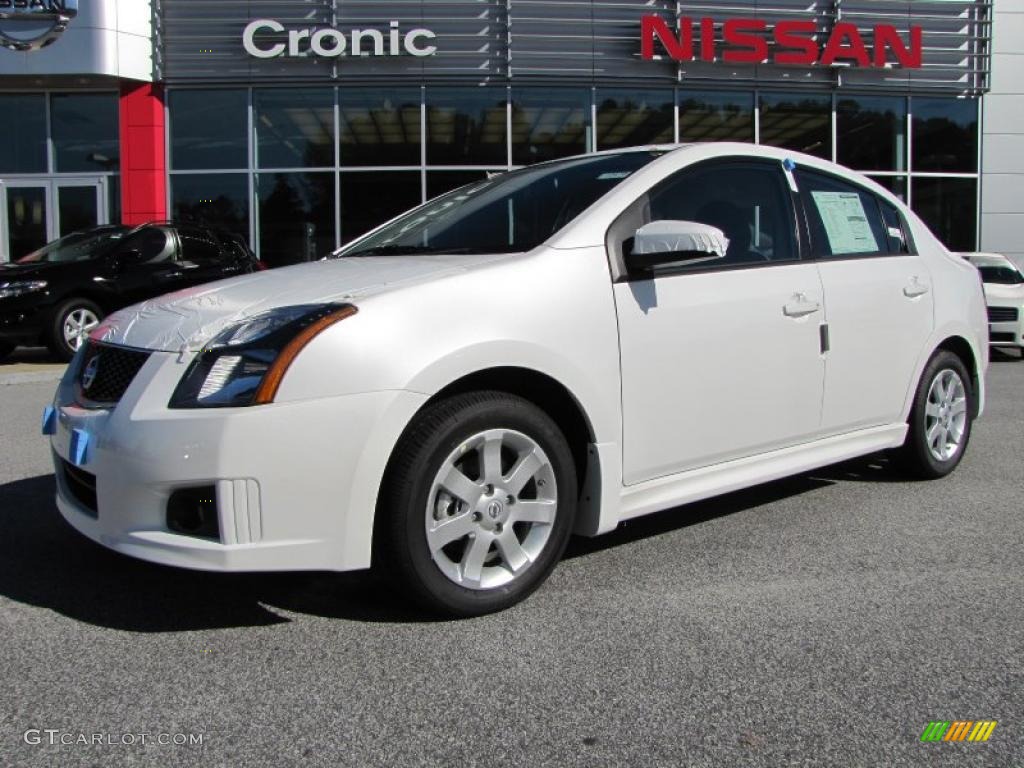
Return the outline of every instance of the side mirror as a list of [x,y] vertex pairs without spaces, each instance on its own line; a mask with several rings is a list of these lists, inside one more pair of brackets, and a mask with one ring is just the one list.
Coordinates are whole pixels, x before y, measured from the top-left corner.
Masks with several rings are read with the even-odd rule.
[[625,255],[626,266],[631,270],[647,270],[659,266],[677,263],[691,265],[724,259],[730,242],[721,229],[701,223],[677,220],[658,220],[645,225],[635,232],[631,252]]

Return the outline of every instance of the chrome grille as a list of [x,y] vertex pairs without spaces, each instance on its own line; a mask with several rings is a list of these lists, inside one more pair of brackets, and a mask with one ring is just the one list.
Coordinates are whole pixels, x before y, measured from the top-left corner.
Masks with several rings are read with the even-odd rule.
[[1019,309],[1012,307],[994,307],[990,306],[988,309],[988,316],[989,322],[1014,322],[1018,320],[1019,314]]
[[84,354],[77,376],[78,389],[82,399],[87,402],[106,405],[118,403],[150,355],[149,352],[102,344],[90,343]]

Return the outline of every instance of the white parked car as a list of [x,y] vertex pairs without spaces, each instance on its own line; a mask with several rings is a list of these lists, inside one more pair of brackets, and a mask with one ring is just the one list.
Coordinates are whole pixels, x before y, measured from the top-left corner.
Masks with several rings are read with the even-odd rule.
[[1007,257],[1000,254],[982,253],[972,253],[963,255],[978,268],[984,285],[989,323],[989,339],[992,346],[1009,347],[1016,347],[1024,352],[1024,273]]
[[160,563],[209,570],[352,570],[378,564],[430,609],[463,616],[503,609],[530,594],[552,571],[573,531],[589,537],[611,531],[624,520],[884,449],[893,449],[921,477],[942,477],[959,464],[983,402],[988,350],[984,296],[975,268],[949,253],[901,201],[860,175],[811,157],[741,143],[646,148],[591,155],[529,167],[456,190],[395,219],[324,261],[229,280],[156,299],[110,316],[70,366],[43,421],[55,454],[59,509],[75,529],[114,550]]

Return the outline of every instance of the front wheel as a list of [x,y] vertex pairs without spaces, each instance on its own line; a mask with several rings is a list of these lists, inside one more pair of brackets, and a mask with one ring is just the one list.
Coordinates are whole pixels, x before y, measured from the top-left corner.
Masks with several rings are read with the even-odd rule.
[[12,343],[0,342],[0,362],[6,359],[15,349],[16,345]]
[[89,335],[100,323],[105,314],[97,304],[86,299],[72,299],[62,303],[54,312],[47,342],[52,353],[61,361],[70,361],[79,348],[88,340]]
[[941,478],[952,472],[960,463],[970,438],[974,411],[974,395],[971,378],[962,360],[950,351],[939,350],[926,366],[916,394],[910,418],[907,440],[902,450],[902,457],[905,468],[916,476],[927,479]]
[[548,576],[560,558],[570,536],[577,499],[577,479],[572,454],[559,428],[543,411],[522,398],[496,391],[459,395],[429,406],[407,429],[390,464],[381,490],[378,563],[400,587],[428,610],[454,616],[473,616],[506,609],[529,596]]

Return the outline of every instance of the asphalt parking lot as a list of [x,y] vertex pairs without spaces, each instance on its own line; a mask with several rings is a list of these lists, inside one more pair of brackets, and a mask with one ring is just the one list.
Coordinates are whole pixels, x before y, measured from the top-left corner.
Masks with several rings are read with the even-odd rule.
[[[0,765],[216,765],[453,766],[1024,765],[1024,360],[996,353],[989,372],[990,400],[964,464],[950,479],[931,483],[907,482],[876,456],[635,521],[605,538],[576,541],[548,584],[525,604],[503,614],[465,622],[436,622],[412,612],[371,579],[361,575],[209,575],[149,565],[107,551],[77,535],[56,513],[47,443],[38,434],[38,415],[55,386],[36,373],[0,375],[0,635]],[[983,720],[999,721],[988,743],[920,743],[929,720]],[[156,744],[159,735],[201,737],[201,744]]]

